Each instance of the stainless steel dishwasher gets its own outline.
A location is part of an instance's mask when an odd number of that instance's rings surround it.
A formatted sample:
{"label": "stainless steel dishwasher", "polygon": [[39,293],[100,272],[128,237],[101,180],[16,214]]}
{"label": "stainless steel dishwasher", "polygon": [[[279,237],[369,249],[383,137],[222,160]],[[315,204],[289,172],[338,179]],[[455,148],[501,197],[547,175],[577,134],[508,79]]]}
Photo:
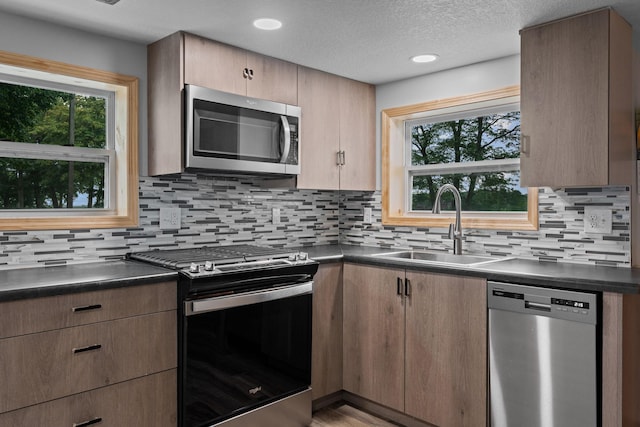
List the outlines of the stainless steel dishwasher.
{"label": "stainless steel dishwasher", "polygon": [[583,427],[600,426],[600,369],[598,321],[598,294],[526,286],[496,282],[488,282],[489,336],[490,422],[491,427]]}

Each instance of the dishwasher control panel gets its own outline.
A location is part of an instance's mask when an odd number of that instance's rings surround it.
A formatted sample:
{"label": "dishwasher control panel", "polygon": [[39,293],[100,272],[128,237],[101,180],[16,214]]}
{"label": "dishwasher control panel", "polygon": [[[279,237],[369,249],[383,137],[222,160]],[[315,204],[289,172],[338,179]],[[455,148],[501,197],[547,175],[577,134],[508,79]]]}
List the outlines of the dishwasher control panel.
{"label": "dishwasher control panel", "polygon": [[536,287],[516,284],[490,281],[488,285],[488,291],[487,300],[489,309],[497,309],[556,318],[584,323],[597,324],[597,306],[598,294],[560,289]]}

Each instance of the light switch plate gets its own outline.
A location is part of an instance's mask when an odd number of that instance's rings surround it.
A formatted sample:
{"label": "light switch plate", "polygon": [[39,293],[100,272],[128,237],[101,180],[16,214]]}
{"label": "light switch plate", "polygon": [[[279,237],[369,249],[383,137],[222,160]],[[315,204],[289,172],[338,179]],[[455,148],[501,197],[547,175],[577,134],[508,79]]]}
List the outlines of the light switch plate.
{"label": "light switch plate", "polygon": [[160,222],[159,220],[160,229],[164,230],[171,229],[181,229],[181,208],[160,208]]}
{"label": "light switch plate", "polygon": [[272,223],[277,225],[281,223],[281,219],[280,217],[281,213],[280,212],[280,208],[272,208]]}
{"label": "light switch plate", "polygon": [[585,232],[589,233],[610,234],[612,231],[612,210],[605,208],[585,207],[584,222],[584,228]]}
{"label": "light switch plate", "polygon": [[363,210],[363,222],[367,224],[371,224],[372,222],[372,208],[368,207],[365,207]]}

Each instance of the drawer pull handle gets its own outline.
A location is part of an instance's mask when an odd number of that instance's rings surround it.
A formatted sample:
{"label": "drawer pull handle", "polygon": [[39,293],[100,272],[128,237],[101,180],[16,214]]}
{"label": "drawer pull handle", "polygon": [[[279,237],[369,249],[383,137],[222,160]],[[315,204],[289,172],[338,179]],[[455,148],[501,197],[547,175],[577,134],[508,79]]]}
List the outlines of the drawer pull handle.
{"label": "drawer pull handle", "polygon": [[90,345],[85,347],[77,348],[75,348],[72,350],[74,354],[77,354],[89,351],[97,350],[101,348],[102,346],[99,344],[93,344],[95,345]]}
{"label": "drawer pull handle", "polygon": [[84,422],[76,423],[73,424],[73,427],[84,427],[100,423],[102,422],[102,418],[100,417],[96,417],[96,418]]}
{"label": "drawer pull handle", "polygon": [[101,304],[94,304],[92,305],[88,305],[84,306],[74,307],[72,309],[73,312],[81,312],[99,309],[103,307],[102,306]]}

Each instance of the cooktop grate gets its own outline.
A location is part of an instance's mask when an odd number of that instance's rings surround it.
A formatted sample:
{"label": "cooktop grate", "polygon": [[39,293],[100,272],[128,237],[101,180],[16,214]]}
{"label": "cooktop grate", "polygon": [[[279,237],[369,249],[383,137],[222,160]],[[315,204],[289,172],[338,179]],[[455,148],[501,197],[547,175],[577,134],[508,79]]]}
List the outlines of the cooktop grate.
{"label": "cooktop grate", "polygon": [[179,269],[189,267],[191,263],[201,264],[207,261],[211,261],[217,264],[227,264],[248,261],[253,261],[271,258],[283,258],[296,253],[296,251],[252,245],[228,245],[226,246],[189,248],[168,250],[154,250],[150,251],[133,253],[129,254],[129,258],[150,263],[161,266],[170,268]]}

